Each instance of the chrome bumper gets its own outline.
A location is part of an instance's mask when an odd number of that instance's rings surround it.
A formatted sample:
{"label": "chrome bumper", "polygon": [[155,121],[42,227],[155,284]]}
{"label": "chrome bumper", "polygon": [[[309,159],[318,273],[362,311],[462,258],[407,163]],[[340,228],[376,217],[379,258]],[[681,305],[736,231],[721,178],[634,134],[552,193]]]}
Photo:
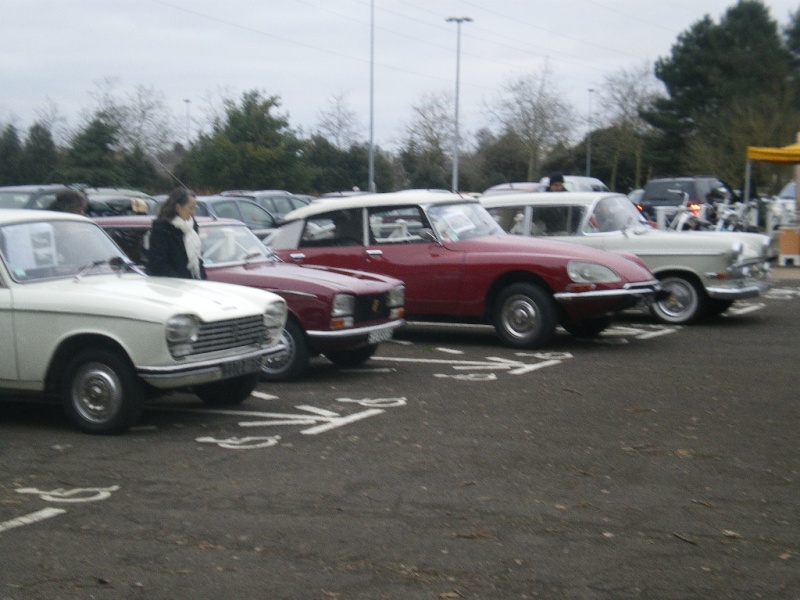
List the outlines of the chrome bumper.
{"label": "chrome bumper", "polygon": [[285,351],[285,344],[279,343],[267,348],[263,348],[237,356],[164,366],[137,367],[137,375],[147,383],[158,389],[170,389],[204,384],[260,372],[262,360]]}
{"label": "chrome bumper", "polygon": [[589,291],[581,292],[563,292],[554,294],[554,298],[560,302],[593,301],[612,301],[618,299],[630,299],[636,301],[652,302],[661,290],[661,285],[656,279],[649,282],[634,284],[626,284],[622,289]]}

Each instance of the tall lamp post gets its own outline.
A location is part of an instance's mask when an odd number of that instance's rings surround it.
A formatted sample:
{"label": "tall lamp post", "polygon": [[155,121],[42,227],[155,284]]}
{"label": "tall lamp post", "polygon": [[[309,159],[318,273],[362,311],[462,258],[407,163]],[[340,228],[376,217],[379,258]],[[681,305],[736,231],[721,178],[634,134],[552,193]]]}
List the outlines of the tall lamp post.
{"label": "tall lamp post", "polygon": [[370,35],[370,89],[369,112],[369,145],[368,168],[368,192],[376,193],[375,174],[374,125],[374,27],[374,0],[372,0],[370,8],[370,20],[371,24]]}
{"label": "tall lamp post", "polygon": [[190,133],[190,109],[191,99],[183,99],[186,104],[186,145],[187,151],[189,147]]}
{"label": "tall lamp post", "polygon": [[592,176],[591,175],[592,130],[593,126],[592,117],[592,103],[594,88],[588,88],[589,96],[588,119],[587,149],[586,154],[586,177]]}
{"label": "tall lamp post", "polygon": [[451,187],[453,192],[458,192],[458,165],[460,140],[459,135],[459,99],[460,77],[461,32],[461,25],[465,22],[472,22],[471,17],[450,17],[445,20],[448,22],[455,22],[457,25],[457,50],[456,73],[455,96],[454,130],[453,151],[453,166]]}

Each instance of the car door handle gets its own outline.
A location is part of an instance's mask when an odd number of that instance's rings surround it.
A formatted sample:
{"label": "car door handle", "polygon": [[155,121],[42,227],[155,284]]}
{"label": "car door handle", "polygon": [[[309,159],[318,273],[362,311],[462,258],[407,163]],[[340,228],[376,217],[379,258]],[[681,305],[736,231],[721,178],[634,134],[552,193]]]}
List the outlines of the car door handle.
{"label": "car door handle", "polygon": [[297,262],[301,262],[305,257],[305,253],[292,253],[289,255],[291,259]]}
{"label": "car door handle", "polygon": [[382,250],[376,249],[372,250],[367,250],[366,252],[368,256],[373,257],[378,257],[382,256]]}

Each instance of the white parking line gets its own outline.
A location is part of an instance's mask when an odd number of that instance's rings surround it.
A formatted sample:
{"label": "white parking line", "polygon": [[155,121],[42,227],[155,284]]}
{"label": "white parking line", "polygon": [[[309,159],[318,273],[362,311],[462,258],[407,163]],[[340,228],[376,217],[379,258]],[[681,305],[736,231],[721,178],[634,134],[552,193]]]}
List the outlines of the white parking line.
{"label": "white parking line", "polygon": [[13,528],[31,524],[65,513],[67,510],[54,508],[46,508],[28,515],[0,523],[0,533],[4,532]]}

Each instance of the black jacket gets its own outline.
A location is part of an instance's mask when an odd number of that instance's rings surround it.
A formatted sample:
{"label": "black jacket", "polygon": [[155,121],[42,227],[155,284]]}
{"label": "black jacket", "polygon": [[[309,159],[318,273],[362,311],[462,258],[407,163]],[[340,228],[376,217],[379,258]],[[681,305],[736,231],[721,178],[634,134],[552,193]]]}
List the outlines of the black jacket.
{"label": "black jacket", "polygon": [[[167,221],[155,220],[152,225],[149,241],[148,259],[146,270],[149,275],[192,279],[192,275],[187,266],[188,258],[183,238],[183,232]],[[200,263],[201,278],[206,280],[206,273],[201,258]],[[194,230],[199,232],[198,223],[194,222]]]}

